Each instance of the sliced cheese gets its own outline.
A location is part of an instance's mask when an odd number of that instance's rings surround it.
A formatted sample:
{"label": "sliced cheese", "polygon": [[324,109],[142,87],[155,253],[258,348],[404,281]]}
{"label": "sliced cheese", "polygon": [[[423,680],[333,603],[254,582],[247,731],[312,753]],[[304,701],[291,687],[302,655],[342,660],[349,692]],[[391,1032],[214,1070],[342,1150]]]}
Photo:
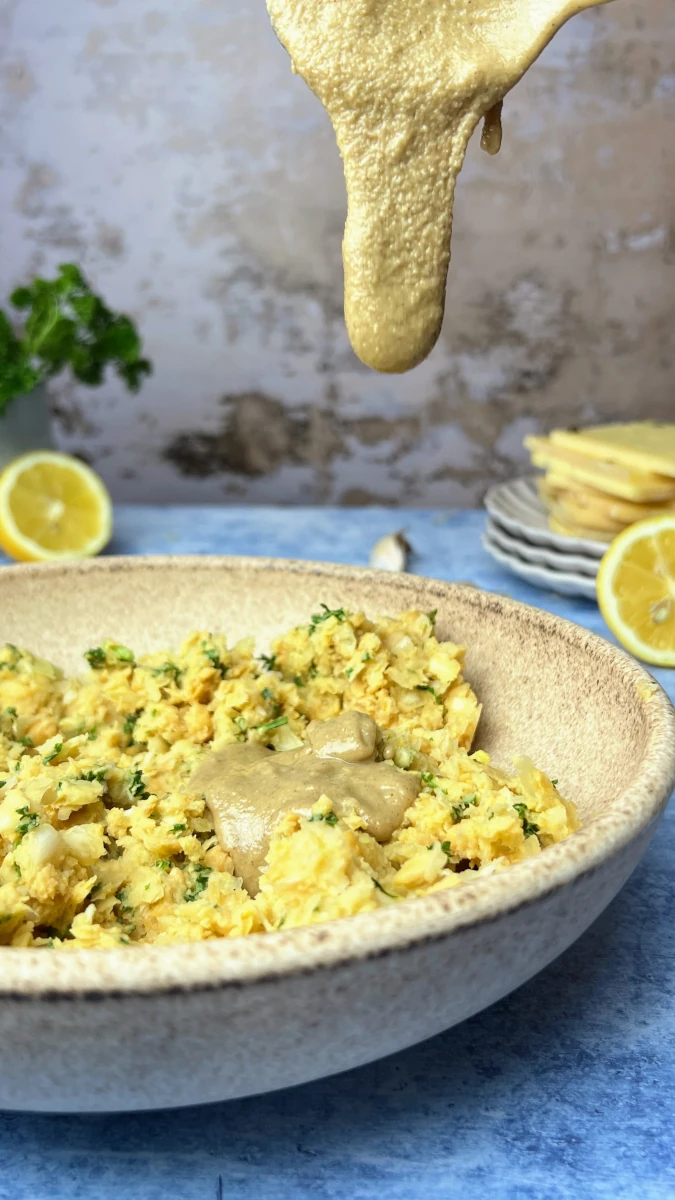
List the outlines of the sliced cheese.
{"label": "sliced cheese", "polygon": [[613,496],[587,485],[571,484],[553,470],[538,481],[541,499],[548,508],[556,502],[569,509],[575,508],[584,509],[587,514],[587,522],[604,528],[604,522],[610,522],[612,527],[623,528],[628,525],[675,509],[675,501],[658,501],[651,503],[638,503]]}
{"label": "sliced cheese", "polygon": [[653,473],[636,471],[618,463],[590,457],[553,443],[547,438],[531,436],[525,439],[525,445],[530,451],[533,465],[548,470],[553,470],[559,478],[573,484],[584,484],[606,493],[639,503],[675,499],[675,478]]}
{"label": "sliced cheese", "polygon": [[567,537],[571,537],[594,541],[609,544],[612,540],[613,535],[601,530],[591,530],[583,527],[579,527],[562,521],[555,515],[549,516],[549,527],[551,531]]}
{"label": "sliced cheese", "polygon": [[636,472],[659,474],[675,478],[675,424],[650,421],[603,425],[577,430],[554,430],[549,437],[554,445],[592,458],[621,464]]}

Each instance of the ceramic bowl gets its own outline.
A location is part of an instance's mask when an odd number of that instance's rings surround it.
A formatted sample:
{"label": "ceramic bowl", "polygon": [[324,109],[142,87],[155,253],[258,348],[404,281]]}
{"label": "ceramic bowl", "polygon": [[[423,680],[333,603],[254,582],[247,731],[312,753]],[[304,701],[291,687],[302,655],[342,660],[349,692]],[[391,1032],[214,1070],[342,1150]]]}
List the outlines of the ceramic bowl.
{"label": "ceramic bowl", "polygon": [[607,642],[557,617],[469,587],[342,566],[258,559],[135,559],[1,569],[0,573],[0,638],[32,648],[71,670],[79,670],[83,650],[109,635],[141,651],[174,645],[193,627],[224,631],[233,639],[255,630],[262,650],[273,634],[306,619],[322,603],[391,614],[413,607],[438,610],[438,634],[467,644],[466,673],[486,706],[477,741],[507,767],[514,753],[527,751],[579,805],[585,825],[574,837],[521,864],[458,889],[337,922],[264,936],[172,946],[67,953],[7,948],[0,951],[0,1108],[51,1111],[132,1110],[194,1104],[281,1088],[357,1066],[425,1039],[483,1009],[535,974],[573,942],[609,903],[636,865],[655,832],[675,779],[675,714],[665,694],[644,669]]}

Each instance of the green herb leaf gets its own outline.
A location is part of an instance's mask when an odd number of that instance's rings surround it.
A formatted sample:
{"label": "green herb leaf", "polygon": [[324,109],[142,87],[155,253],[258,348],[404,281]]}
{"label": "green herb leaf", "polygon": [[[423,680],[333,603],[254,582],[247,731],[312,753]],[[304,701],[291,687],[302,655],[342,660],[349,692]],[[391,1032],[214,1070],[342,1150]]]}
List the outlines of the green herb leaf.
{"label": "green herb leaf", "polygon": [[156,867],[166,873],[170,870],[173,864],[170,859],[158,859],[156,862]]}
{"label": "green herb leaf", "polygon": [[528,807],[523,803],[517,803],[512,806],[516,811],[522,822],[524,835],[526,839],[538,833],[539,831],[539,826],[531,821],[528,816]]}
{"label": "green herb leaf", "polygon": [[274,672],[278,670],[276,658],[276,655],[267,656],[263,654],[259,656],[259,660],[262,664],[266,672]]}
{"label": "green herb leaf", "polygon": [[433,696],[437,703],[442,704],[442,697],[440,697],[437,693],[433,687],[429,685],[417,685],[416,690],[424,691],[429,692]]}
{"label": "green herb leaf", "polygon": [[435,627],[437,617],[438,609],[435,609],[426,613],[427,617],[431,624]]}
{"label": "green herb leaf", "polygon": [[248,724],[246,720],[243,716],[239,715],[232,718],[233,722],[239,731],[238,740],[241,741],[245,741],[248,730]]}
{"label": "green herb leaf", "polygon": [[211,872],[211,868],[204,865],[199,864],[194,866],[194,880],[192,888],[184,893],[184,902],[191,902],[195,900],[206,890]]}
{"label": "green herb leaf", "polygon": [[309,822],[322,822],[327,824],[330,826],[334,826],[338,824],[338,818],[336,814],[332,812],[325,815],[321,814],[314,814],[309,818]]}
{"label": "green herb leaf", "polygon": [[254,726],[253,728],[262,733],[264,733],[272,731],[288,724],[288,716],[284,715],[264,723]]}
{"label": "green herb leaf", "polygon": [[157,677],[163,675],[168,678],[172,678],[175,685],[179,686],[180,682],[181,670],[175,663],[167,662],[160,667],[152,669],[152,674]]}
{"label": "green herb leaf", "polygon": [[451,810],[454,824],[455,823],[459,822],[467,808],[472,805],[477,807],[478,803],[478,797],[474,794],[459,802],[456,806],[452,806]]}
{"label": "green herb leaf", "polygon": [[109,365],[130,390],[136,391],[152,369],[150,362],[142,357],[140,338],[132,321],[126,316],[113,313],[93,291],[79,268],[73,264],[61,264],[55,280],[35,278],[30,285],[17,288],[9,298],[15,310],[26,315],[22,331],[15,330],[4,312],[0,312],[0,415],[14,398],[30,393],[43,379],[56,376],[68,367],[76,379],[93,387],[103,383],[106,369]]}
{"label": "green herb leaf", "polygon": [[28,806],[24,806],[15,810],[21,819],[16,827],[16,831],[19,835],[21,840],[30,830],[35,828],[39,823],[39,815],[29,810]]}
{"label": "green herb leaf", "polygon": [[447,789],[443,788],[440,782],[434,774],[429,772],[421,772],[421,780],[424,787],[434,790],[440,790],[443,795],[447,795]]}
{"label": "green herb leaf", "polygon": [[95,769],[91,769],[83,773],[78,778],[83,781],[104,783],[107,778],[107,768],[103,768]]}
{"label": "green herb leaf", "polygon": [[175,823],[171,828],[171,832],[176,834],[187,831],[187,824],[183,823]]}
{"label": "green herb leaf", "polygon": [[398,897],[393,896],[391,893],[387,892],[385,888],[381,885],[377,879],[373,878],[373,883],[376,888],[391,899],[395,899]]}
{"label": "green herb leaf", "polygon": [[216,649],[211,647],[208,647],[205,642],[202,642],[202,648],[205,656],[209,661],[214,669],[218,670],[223,678],[226,676],[228,668],[221,660]]}
{"label": "green herb leaf", "polygon": [[92,669],[100,669],[106,665],[106,657],[105,650],[101,647],[96,647],[85,653],[84,656]]}
{"label": "green herb leaf", "polygon": [[123,725],[123,733],[133,739],[136,725],[143,710],[141,707],[134,712],[126,715]]}
{"label": "green herb leaf", "polygon": [[42,761],[44,765],[48,765],[50,763],[59,755],[63,748],[63,742],[58,742],[60,743],[56,743],[52,751],[47,755],[43,757]]}
{"label": "green herb leaf", "polygon": [[145,785],[141,769],[137,769],[131,772],[130,778],[127,783],[127,789],[131,797],[141,801],[148,798],[150,794]]}
{"label": "green herb leaf", "polygon": [[106,648],[109,654],[121,662],[133,664],[135,661],[135,657],[133,651],[126,647],[118,644],[109,643]]}
{"label": "green herb leaf", "polygon": [[312,615],[311,622],[309,630],[310,634],[313,633],[318,625],[334,617],[340,624],[346,620],[346,614],[344,609],[340,608],[332,610],[323,602],[320,607],[324,610],[320,613]]}

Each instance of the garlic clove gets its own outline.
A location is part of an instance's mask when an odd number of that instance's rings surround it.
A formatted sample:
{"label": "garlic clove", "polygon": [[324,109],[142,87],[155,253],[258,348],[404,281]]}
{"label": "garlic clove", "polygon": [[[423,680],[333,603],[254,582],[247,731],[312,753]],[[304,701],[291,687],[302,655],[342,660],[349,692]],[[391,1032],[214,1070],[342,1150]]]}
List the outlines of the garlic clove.
{"label": "garlic clove", "polygon": [[401,531],[383,536],[372,548],[369,559],[370,566],[376,569],[393,572],[406,572],[408,564],[409,556],[413,553],[413,549],[403,533]]}

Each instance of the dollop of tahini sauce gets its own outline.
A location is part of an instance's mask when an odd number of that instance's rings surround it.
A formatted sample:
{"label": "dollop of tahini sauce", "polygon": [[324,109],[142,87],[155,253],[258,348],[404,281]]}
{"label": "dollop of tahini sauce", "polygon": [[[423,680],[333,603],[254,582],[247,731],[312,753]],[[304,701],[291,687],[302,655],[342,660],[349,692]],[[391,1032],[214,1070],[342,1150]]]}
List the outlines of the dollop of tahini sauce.
{"label": "dollop of tahini sauce", "polygon": [[444,311],[455,185],[471,135],[482,116],[487,118],[482,147],[495,154],[501,145],[501,103],[562,24],[574,14],[607,0],[266,0],[274,27],[295,68],[323,103],[333,123],[344,164],[348,196],[348,215],[343,248],[345,279],[345,315],[352,347],[364,363],[382,372],[400,373],[415,367],[428,355],[439,337]]}
{"label": "dollop of tahini sauce", "polygon": [[381,843],[387,841],[402,822],[405,812],[421,792],[420,774],[401,771],[390,761],[384,760],[380,729],[369,716],[356,712],[347,712],[332,720],[310,723],[306,730],[307,744],[299,749],[275,752],[258,743],[234,744],[209,754],[192,777],[191,786],[202,791],[214,820],[218,842],[233,858],[234,869],[251,895],[257,895],[260,870],[265,860],[273,827],[284,813],[291,811],[307,816],[322,795],[329,796],[336,816],[357,815],[363,828]]}

